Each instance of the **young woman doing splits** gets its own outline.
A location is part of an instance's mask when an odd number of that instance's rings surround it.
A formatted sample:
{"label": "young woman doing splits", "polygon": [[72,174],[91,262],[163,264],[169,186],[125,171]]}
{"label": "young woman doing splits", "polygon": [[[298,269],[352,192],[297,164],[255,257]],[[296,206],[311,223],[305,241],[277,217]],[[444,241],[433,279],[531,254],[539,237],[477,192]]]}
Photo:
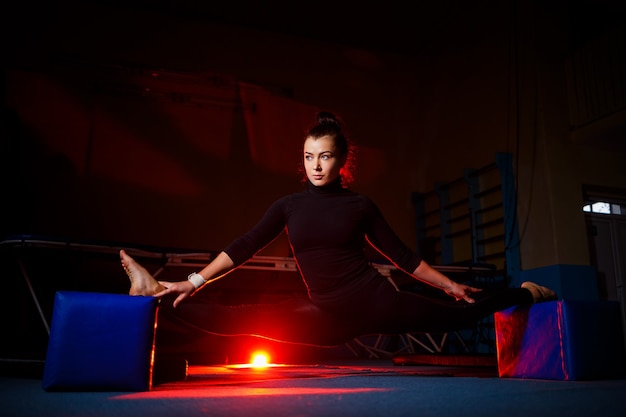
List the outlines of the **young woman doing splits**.
{"label": "young woman doing splits", "polygon": [[[326,345],[337,345],[363,334],[426,332],[448,332],[472,326],[479,320],[495,312],[509,307],[556,299],[555,292],[531,282],[524,282],[520,288],[480,289],[453,281],[433,268],[400,240],[388,224],[373,200],[346,187],[353,153],[338,119],[331,113],[321,112],[315,125],[307,133],[303,146],[303,166],[307,181],[304,190],[282,197],[273,203],[254,227],[231,243],[205,267],[185,280],[177,282],[158,281],[124,251],[120,252],[121,262],[131,281],[130,295],[149,295],[161,298],[160,314],[169,321],[213,334],[234,335],[256,335],[286,342]],[[202,287],[222,277],[254,256],[285,229],[300,273],[306,285],[309,297],[267,305],[226,306],[192,302],[189,297]],[[433,297],[418,293],[399,290],[371,264],[364,250],[369,243],[398,268],[418,280],[442,291],[448,297]]]}

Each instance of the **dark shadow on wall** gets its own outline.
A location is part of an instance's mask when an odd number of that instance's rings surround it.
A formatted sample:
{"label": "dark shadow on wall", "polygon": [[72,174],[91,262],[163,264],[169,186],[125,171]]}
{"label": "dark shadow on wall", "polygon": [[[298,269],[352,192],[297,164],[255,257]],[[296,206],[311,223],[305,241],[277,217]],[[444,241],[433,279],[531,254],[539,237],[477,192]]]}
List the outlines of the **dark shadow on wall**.
{"label": "dark shadow on wall", "polygon": [[3,227],[2,234],[33,234],[59,236],[64,238],[107,240],[164,246],[211,249],[219,248],[254,224],[275,197],[300,186],[295,168],[292,176],[269,171],[251,161],[247,132],[235,81],[228,77],[217,78],[204,74],[162,73],[137,74],[127,69],[108,69],[113,75],[89,69],[60,67],[34,73],[12,73],[5,106],[7,134],[3,140],[3,179],[8,200],[12,201],[11,214],[16,220]]}

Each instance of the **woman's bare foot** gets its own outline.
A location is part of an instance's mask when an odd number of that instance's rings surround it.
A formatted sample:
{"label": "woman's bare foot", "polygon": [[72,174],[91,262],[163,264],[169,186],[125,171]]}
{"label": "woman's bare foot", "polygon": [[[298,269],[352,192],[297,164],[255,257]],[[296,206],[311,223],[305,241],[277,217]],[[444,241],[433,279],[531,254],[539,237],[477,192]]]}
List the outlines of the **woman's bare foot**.
{"label": "woman's bare foot", "polygon": [[121,263],[126,273],[130,280],[131,284],[129,295],[136,295],[151,296],[165,289],[146,269],[139,264],[123,250],[121,250],[120,255]]}
{"label": "woman's bare foot", "polygon": [[526,281],[521,284],[521,287],[526,289],[530,291],[533,297],[534,303],[557,300],[557,296],[555,292],[549,288],[542,286],[530,281]]}

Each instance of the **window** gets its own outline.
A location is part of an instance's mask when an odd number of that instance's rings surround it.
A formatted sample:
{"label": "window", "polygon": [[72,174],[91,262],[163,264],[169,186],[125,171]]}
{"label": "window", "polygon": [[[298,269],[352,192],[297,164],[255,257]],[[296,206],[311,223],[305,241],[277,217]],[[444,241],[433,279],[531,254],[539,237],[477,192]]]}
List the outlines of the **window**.
{"label": "window", "polygon": [[617,204],[609,202],[588,202],[590,203],[583,206],[583,211],[589,213],[605,214],[614,215],[626,215],[626,204]]}

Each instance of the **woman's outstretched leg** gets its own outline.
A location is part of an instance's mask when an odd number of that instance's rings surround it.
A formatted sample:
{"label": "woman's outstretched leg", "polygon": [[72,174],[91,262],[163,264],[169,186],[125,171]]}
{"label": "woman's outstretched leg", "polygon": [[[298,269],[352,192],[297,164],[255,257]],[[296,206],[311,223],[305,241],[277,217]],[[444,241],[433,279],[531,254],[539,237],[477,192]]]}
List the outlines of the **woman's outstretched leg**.
{"label": "woman's outstretched leg", "polygon": [[531,282],[525,282],[521,288],[502,288],[486,289],[474,295],[475,303],[471,304],[443,299],[437,299],[407,292],[399,292],[396,304],[400,306],[399,315],[392,321],[393,325],[410,332],[447,332],[461,329],[472,326],[479,320],[499,311],[515,306],[533,304],[557,299],[555,292],[550,289]]}
{"label": "woman's outstretched leg", "polygon": [[165,345],[169,337],[176,343],[184,333],[192,337],[205,335],[220,336],[250,336],[268,339],[278,342],[322,346],[335,346],[343,344],[359,334],[354,327],[348,326],[333,316],[315,306],[304,296],[291,296],[283,300],[270,303],[227,305],[190,300],[186,300],[174,308],[172,304],[172,297],[164,296],[159,305],[159,324],[157,333],[165,334],[161,340]]}
{"label": "woman's outstretched leg", "polygon": [[156,294],[165,289],[147,270],[138,263],[123,250],[120,250],[120,257],[121,263],[130,281],[131,285],[129,292],[129,295],[151,296]]}

